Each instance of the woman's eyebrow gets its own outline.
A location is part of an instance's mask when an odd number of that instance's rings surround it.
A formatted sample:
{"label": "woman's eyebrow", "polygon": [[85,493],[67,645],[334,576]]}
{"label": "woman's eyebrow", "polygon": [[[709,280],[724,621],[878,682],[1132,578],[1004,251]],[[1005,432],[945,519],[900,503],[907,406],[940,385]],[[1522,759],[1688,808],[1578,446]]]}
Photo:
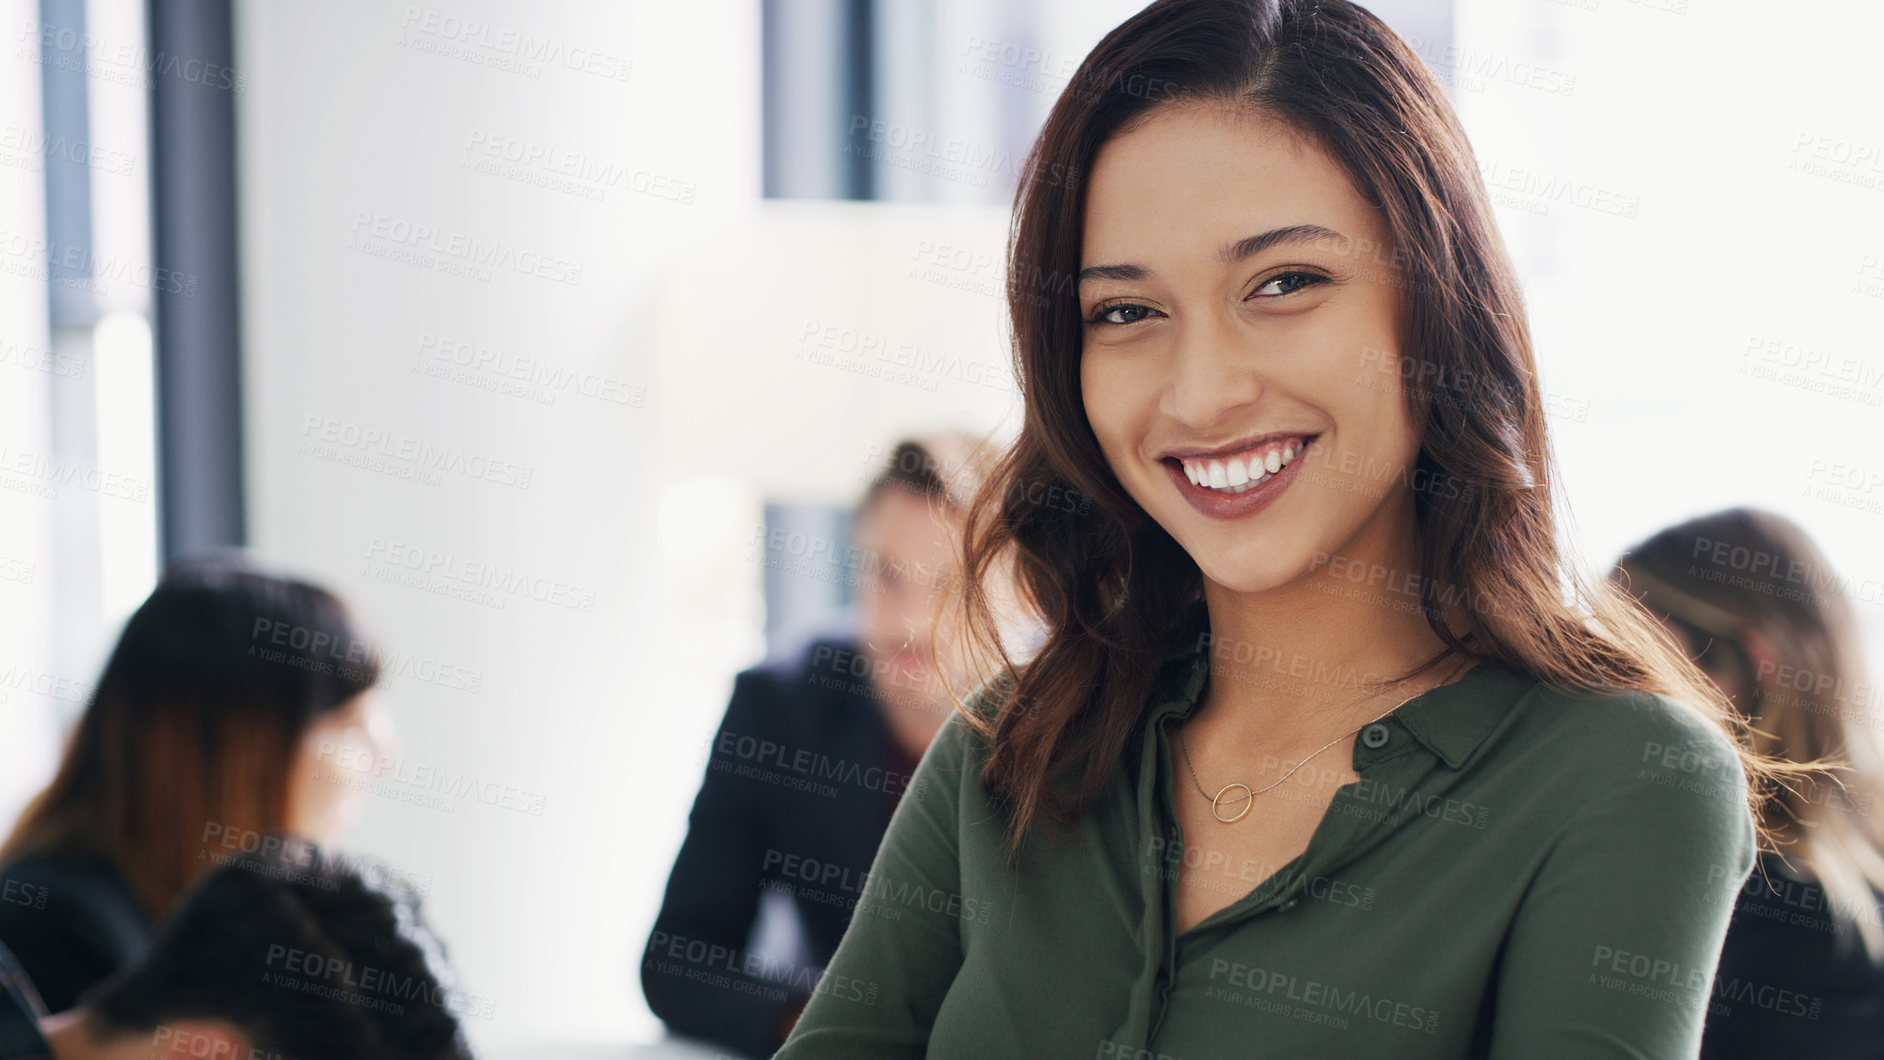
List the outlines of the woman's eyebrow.
{"label": "woman's eyebrow", "polygon": [[[1273,229],[1226,244],[1218,252],[1218,260],[1224,264],[1231,264],[1251,257],[1279,244],[1334,240],[1346,243],[1348,237],[1324,226],[1313,224],[1300,224]],[[1153,272],[1148,266],[1134,264],[1090,265],[1079,272],[1077,282],[1083,285],[1088,279],[1142,280]]]}

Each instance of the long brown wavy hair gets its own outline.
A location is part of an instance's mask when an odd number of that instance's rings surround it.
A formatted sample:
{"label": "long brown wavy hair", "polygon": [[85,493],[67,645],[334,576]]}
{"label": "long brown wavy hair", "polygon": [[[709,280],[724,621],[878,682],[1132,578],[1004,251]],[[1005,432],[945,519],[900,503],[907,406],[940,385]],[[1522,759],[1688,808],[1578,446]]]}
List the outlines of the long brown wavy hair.
{"label": "long brown wavy hair", "polygon": [[[1373,15],[1345,0],[1157,0],[1112,31],[1088,55],[1053,107],[1022,171],[1008,247],[1008,296],[1015,374],[1025,404],[1021,430],[970,508],[964,542],[962,619],[998,705],[965,717],[990,743],[981,781],[1009,810],[1013,844],[1038,819],[1071,823],[1112,781],[1133,737],[1170,636],[1203,623],[1203,578],[1197,565],[1118,483],[1087,421],[1079,384],[1083,336],[1076,293],[1088,175],[1102,146],[1162,105],[1229,100],[1286,124],[1322,147],[1381,214],[1402,285],[1400,350],[1426,370],[1401,374],[1405,402],[1422,440],[1410,481],[1464,486],[1414,490],[1421,563],[1419,605],[1432,629],[1452,651],[1570,689],[1662,692],[1698,710],[1740,747],[1753,810],[1797,768],[1751,750],[1740,719],[1653,619],[1605,581],[1590,582],[1559,549],[1553,503],[1554,469],[1519,284],[1502,245],[1471,148],[1440,88],[1413,50]],[[983,573],[1009,563],[1025,600],[1045,627],[1044,643],[1022,664],[1009,656],[983,590]],[[1043,482],[1083,499],[1075,506],[1034,503]],[[1463,395],[1448,380],[1472,380]]]}
{"label": "long brown wavy hair", "polygon": [[1626,551],[1610,576],[1681,634],[1689,652],[1748,720],[1756,747],[1794,760],[1822,760],[1836,755],[1843,762],[1824,776],[1777,793],[1765,808],[1767,821],[1801,862],[1793,871],[1822,885],[1840,934],[1855,931],[1873,962],[1884,962],[1884,925],[1879,922],[1876,892],[1884,891],[1884,818],[1873,813],[1884,786],[1884,739],[1879,732],[1880,689],[1870,681],[1856,618],[1845,584],[1807,533],[1795,523],[1772,512],[1737,507],[1698,517],[1659,532]]}

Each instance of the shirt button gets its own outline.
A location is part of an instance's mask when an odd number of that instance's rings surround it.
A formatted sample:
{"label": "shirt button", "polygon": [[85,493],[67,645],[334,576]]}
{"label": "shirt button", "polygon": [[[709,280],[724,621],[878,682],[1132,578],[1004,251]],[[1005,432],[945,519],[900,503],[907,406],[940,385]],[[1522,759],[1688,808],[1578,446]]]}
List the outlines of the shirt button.
{"label": "shirt button", "polygon": [[1279,911],[1286,911],[1296,906],[1299,902],[1299,898],[1292,898],[1279,906]]}
{"label": "shirt button", "polygon": [[1383,723],[1373,723],[1363,729],[1361,735],[1363,744],[1370,749],[1376,749],[1384,745],[1388,742],[1390,734],[1388,729]]}

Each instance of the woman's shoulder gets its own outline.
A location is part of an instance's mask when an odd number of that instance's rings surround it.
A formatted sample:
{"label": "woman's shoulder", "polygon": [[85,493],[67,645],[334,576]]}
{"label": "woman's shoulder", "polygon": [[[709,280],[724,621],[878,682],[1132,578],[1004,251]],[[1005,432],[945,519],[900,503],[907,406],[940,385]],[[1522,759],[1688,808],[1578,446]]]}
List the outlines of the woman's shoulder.
{"label": "woman's shoulder", "polygon": [[987,757],[991,744],[991,733],[1013,692],[1012,683],[1000,676],[981,684],[962,698],[958,706],[950,712],[938,732],[933,745],[946,757],[964,766],[977,765]]}
{"label": "woman's shoulder", "polygon": [[0,876],[14,880],[28,880],[40,884],[56,883],[88,889],[124,890],[122,880],[105,856],[86,851],[41,849],[32,851],[0,865]]}
{"label": "woman's shoulder", "polygon": [[1521,699],[1509,745],[1527,762],[1528,784],[1552,783],[1559,794],[1577,803],[1630,801],[1642,814],[1699,815],[1722,827],[1739,830],[1747,813],[1748,784],[1739,749],[1719,723],[1694,704],[1657,691],[1570,689],[1539,683]]}
{"label": "woman's shoulder", "polygon": [[85,852],[36,851],[0,866],[0,906],[13,905],[23,908],[30,904],[38,909],[79,909],[111,914],[114,919],[147,921],[136,898],[119,874],[103,856]]}
{"label": "woman's shoulder", "polygon": [[0,937],[33,980],[49,1007],[56,1011],[70,1006],[84,989],[133,960],[148,944],[152,925],[137,900],[104,858],[87,854],[40,851],[0,866]]}
{"label": "woman's shoulder", "polygon": [[1607,759],[1618,755],[1626,766],[1644,764],[1664,758],[1738,763],[1738,752],[1728,734],[1701,707],[1662,692],[1637,689],[1602,690],[1572,689],[1536,682],[1520,703],[1520,725],[1535,735],[1543,735],[1566,749],[1581,748]]}
{"label": "woman's shoulder", "polygon": [[66,943],[106,952],[133,952],[144,944],[150,930],[150,919],[120,876],[103,857],[84,853],[36,852],[0,866],[0,937],[12,943],[25,938],[63,939]]}

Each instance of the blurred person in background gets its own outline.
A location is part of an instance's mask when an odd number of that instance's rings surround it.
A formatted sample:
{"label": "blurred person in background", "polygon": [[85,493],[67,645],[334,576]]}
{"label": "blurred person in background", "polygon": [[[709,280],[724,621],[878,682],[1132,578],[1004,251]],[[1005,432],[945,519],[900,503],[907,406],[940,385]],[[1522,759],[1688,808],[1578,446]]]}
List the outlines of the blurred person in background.
{"label": "blurred person in background", "polygon": [[344,1060],[467,1060],[470,1056],[458,1018],[489,1003],[455,987],[441,944],[419,916],[416,895],[404,886],[381,887],[311,845],[272,835],[256,853],[237,856],[209,872],[182,897],[141,960],[104,982],[82,1007],[50,1015],[27,976],[0,945],[0,1060],[150,1060],[160,1057]]}
{"label": "blurred person in background", "polygon": [[[961,671],[940,606],[956,585],[962,514],[983,474],[977,438],[948,433],[900,442],[859,503],[845,572],[856,579],[860,629],[855,639],[819,639],[788,665],[763,665],[738,674],[642,964],[642,984],[649,1006],[672,1031],[753,1055],[768,1055],[782,1043],[841,937],[891,814],[927,745],[955,705],[951,679]],[[802,962],[780,960],[749,948],[767,890],[786,896],[803,938]]]}
{"label": "blurred person in background", "polygon": [[305,582],[258,572],[239,559],[226,557],[183,564],[169,572],[127,622],[51,781],[29,804],[0,848],[0,936],[53,1012],[68,1009],[99,981],[134,962],[179,896],[216,861],[273,830],[330,843],[359,816],[365,794],[345,784],[340,769],[365,756],[395,753],[391,722],[372,690],[378,678],[378,653],[334,594]]}
{"label": "blurred person in background", "polygon": [[1803,529],[1778,514],[1740,507],[1703,516],[1661,531],[1623,554],[1611,576],[1647,606],[1751,724],[1761,749],[1798,761],[1841,756],[1849,765],[1775,794],[1766,822],[1788,840],[1783,853],[1763,852],[1737,901],[1711,994],[1701,1056],[1707,1060],[1784,1057],[1799,1060],[1884,1056],[1884,834],[1876,798],[1884,786],[1884,759],[1878,740],[1880,690],[1868,680],[1855,616],[1828,561]]}

